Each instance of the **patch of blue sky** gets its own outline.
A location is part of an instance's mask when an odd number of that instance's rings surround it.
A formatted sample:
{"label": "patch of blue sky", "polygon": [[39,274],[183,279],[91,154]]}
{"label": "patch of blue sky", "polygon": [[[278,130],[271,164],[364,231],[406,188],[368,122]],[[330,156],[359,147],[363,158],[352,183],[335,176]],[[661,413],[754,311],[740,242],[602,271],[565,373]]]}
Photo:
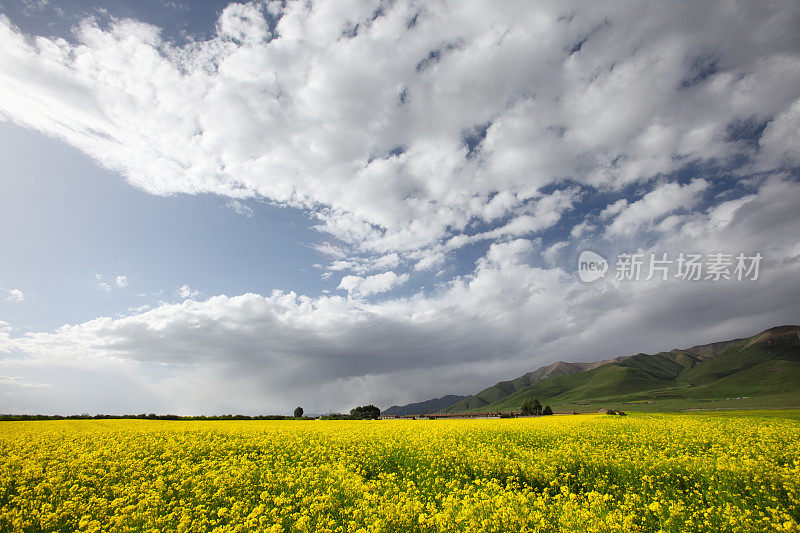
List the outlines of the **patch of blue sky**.
{"label": "patch of blue sky", "polygon": [[[27,299],[19,304],[0,299],[0,318],[22,329],[48,329],[101,316],[114,316],[140,306],[180,300],[179,288],[186,284],[202,298],[220,294],[234,295],[250,292],[269,294],[274,290],[298,290],[313,296],[336,286],[338,277],[323,281],[313,264],[321,261],[321,254],[311,247],[323,237],[311,227],[314,223],[301,211],[252,200],[243,202],[254,211],[252,217],[242,216],[226,205],[228,199],[210,195],[157,197],[133,187],[117,174],[100,168],[88,157],[53,139],[8,123],[0,123],[0,248],[3,254],[0,271],[3,286],[22,289]],[[126,276],[127,285],[119,287],[116,276]]]}
{"label": "patch of blue sky", "polygon": [[[19,27],[26,33],[33,35],[58,36],[74,43],[75,37],[71,29],[88,16],[93,18],[104,28],[112,18],[119,19],[128,18],[154,25],[162,29],[162,38],[180,45],[190,40],[199,41],[209,39],[215,34],[215,26],[221,12],[230,2],[226,0],[138,0],[134,2],[122,0],[59,0],[55,3],[37,0],[6,1],[1,4],[2,11]],[[272,30],[276,21],[265,12],[265,16]]]}

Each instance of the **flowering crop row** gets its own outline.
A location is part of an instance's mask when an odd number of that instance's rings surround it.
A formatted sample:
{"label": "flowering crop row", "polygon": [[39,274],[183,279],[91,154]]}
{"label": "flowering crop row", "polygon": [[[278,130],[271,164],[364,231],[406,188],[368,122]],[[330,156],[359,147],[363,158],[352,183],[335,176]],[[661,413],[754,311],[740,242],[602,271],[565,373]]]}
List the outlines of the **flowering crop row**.
{"label": "flowering crop row", "polygon": [[797,412],[785,413],[609,416],[589,415],[496,420],[171,422],[167,420],[0,422],[0,531],[306,531],[310,532],[495,531],[797,531],[800,520],[800,423]]}

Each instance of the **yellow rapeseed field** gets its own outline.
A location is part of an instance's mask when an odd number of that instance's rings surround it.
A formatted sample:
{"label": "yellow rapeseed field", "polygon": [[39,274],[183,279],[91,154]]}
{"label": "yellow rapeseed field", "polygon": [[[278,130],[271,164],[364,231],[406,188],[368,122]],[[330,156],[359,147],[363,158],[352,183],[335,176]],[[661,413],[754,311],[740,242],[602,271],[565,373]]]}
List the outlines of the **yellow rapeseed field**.
{"label": "yellow rapeseed field", "polygon": [[490,420],[385,421],[53,421],[0,423],[0,531],[306,531],[310,532],[517,531],[798,531],[800,512],[800,413],[785,413],[606,416],[589,415]]}

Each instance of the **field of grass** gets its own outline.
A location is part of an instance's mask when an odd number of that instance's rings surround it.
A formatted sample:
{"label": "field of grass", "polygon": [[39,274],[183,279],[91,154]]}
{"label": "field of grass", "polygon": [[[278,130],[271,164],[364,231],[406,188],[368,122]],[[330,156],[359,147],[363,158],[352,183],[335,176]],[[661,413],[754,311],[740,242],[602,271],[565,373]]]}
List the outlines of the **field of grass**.
{"label": "field of grass", "polygon": [[493,420],[172,422],[167,420],[0,422],[0,531],[307,531],[311,532],[494,531],[798,531],[800,520],[800,411],[767,411],[686,414],[588,415]]}
{"label": "field of grass", "polygon": [[552,403],[551,408],[557,412],[596,412],[600,407],[618,410],[622,410],[627,413],[646,412],[694,411],[720,410],[727,411],[744,409],[749,410],[771,410],[800,409],[800,395],[793,393],[746,397],[742,396],[723,398],[691,398],[671,397],[667,391],[656,394],[644,395],[639,394],[629,395],[624,395],[581,402]]}

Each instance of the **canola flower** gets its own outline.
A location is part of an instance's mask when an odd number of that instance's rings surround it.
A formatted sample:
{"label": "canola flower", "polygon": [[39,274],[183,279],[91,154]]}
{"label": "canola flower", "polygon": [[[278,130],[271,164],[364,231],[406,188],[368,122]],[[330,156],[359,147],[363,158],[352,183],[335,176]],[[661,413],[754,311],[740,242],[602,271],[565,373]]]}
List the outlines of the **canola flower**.
{"label": "canola flower", "polygon": [[471,532],[800,531],[800,412],[777,413],[636,415],[625,417],[589,415],[493,420],[381,421],[53,421],[0,423],[0,531],[49,531],[394,532]]}

